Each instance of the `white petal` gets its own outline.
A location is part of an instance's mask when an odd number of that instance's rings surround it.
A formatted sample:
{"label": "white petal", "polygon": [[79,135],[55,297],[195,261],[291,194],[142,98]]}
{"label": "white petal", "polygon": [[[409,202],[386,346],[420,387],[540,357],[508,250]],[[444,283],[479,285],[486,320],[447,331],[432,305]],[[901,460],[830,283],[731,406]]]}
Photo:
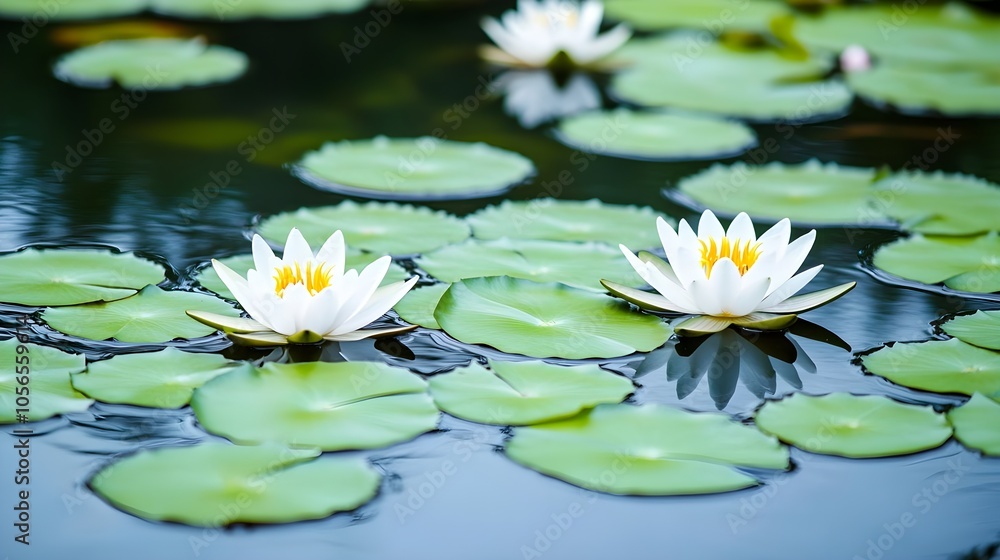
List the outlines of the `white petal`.
{"label": "white petal", "polygon": [[282,259],[286,264],[298,262],[303,264],[312,260],[314,256],[308,243],[297,228],[293,228],[289,234],[283,252]]}
{"label": "white petal", "polygon": [[737,317],[743,316],[751,313],[758,308],[770,287],[770,279],[766,277],[748,281],[747,275],[744,275],[742,281],[742,288],[738,300],[728,312]]}
{"label": "white petal", "polygon": [[740,316],[745,314],[738,311],[741,307],[742,278],[735,263],[730,258],[722,258],[713,266],[709,282],[709,289],[716,295],[717,305],[721,312],[716,314],[731,316]]}
{"label": "white petal", "polygon": [[343,303],[342,293],[329,289],[325,289],[316,294],[309,303],[309,307],[304,313],[301,326],[305,329],[321,335],[325,335],[334,329],[337,313]]}
{"label": "white petal", "polygon": [[260,235],[254,234],[252,241],[252,247],[255,269],[263,273],[267,274],[277,266],[280,261],[274,254],[272,250],[264,239]]}
{"label": "white petal", "polygon": [[573,60],[580,64],[587,64],[604,58],[620,48],[629,40],[632,34],[631,30],[626,25],[618,25],[618,26],[598,37],[584,44],[578,44],[567,49],[570,56]]}
{"label": "white petal", "polygon": [[703,213],[699,221],[697,237],[702,240],[716,239],[717,243],[725,236],[725,231],[718,219],[711,210],[706,209]]}
{"label": "white petal", "polygon": [[621,250],[630,264],[642,279],[648,283],[660,294],[683,312],[697,313],[697,309],[692,299],[683,288],[664,276],[654,265],[642,261],[624,246],[620,245]]}
{"label": "white petal", "polygon": [[770,308],[779,304],[799,291],[818,274],[824,265],[819,265],[794,276],[776,289],[772,286],[772,290],[769,294],[761,303],[757,310],[766,312]]}
{"label": "white petal", "polygon": [[770,265],[771,289],[769,295],[779,288],[793,276],[803,264],[814,243],[817,231],[813,230],[789,244],[784,253],[773,256],[776,260]]}
{"label": "white petal", "polygon": [[744,212],[740,212],[731,223],[727,231],[726,236],[732,241],[739,240],[742,244],[750,240],[751,246],[756,240],[756,234],[754,230],[753,224],[749,216]]}
{"label": "white petal", "polygon": [[342,230],[338,230],[330,236],[317,253],[315,259],[321,262],[326,263],[332,266],[335,275],[342,275],[345,271],[345,262],[346,248]]}
{"label": "white petal", "polygon": [[598,34],[604,11],[603,4],[597,0],[585,0],[580,9],[578,27],[581,36],[594,37]]}
{"label": "white petal", "polygon": [[406,281],[400,282],[379,288],[363,308],[359,312],[337,327],[329,334],[340,335],[360,329],[381,317],[403,298],[419,278],[413,277]]}
{"label": "white petal", "polygon": [[[242,277],[227,266],[213,258],[213,266],[220,278],[241,306],[252,318],[270,328],[266,315],[258,305],[257,298],[250,286],[247,280]],[[252,274],[255,271],[251,270],[248,275]]]}
{"label": "white petal", "polygon": [[349,319],[366,306],[387,273],[392,257],[384,256],[371,263],[359,274],[355,289],[351,293],[338,313],[341,322]]}
{"label": "white petal", "polygon": [[789,218],[786,218],[779,221],[757,239],[761,243],[762,249],[766,246],[769,250],[784,251],[787,247],[789,242],[791,227]]}

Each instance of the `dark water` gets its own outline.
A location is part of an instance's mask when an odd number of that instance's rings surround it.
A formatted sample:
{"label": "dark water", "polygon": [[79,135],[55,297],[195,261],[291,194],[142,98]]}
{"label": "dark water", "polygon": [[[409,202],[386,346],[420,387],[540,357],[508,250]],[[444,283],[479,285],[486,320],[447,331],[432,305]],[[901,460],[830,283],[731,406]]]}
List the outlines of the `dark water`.
{"label": "dark water", "polygon": [[[651,205],[681,218],[697,215],[664,199],[661,190],[710,163],[645,163],[606,158],[581,159],[543,130],[526,131],[502,111],[501,100],[476,97],[496,74],[477,60],[473,47],[482,40],[476,10],[430,10],[409,5],[347,64],[339,46],[372,19],[367,13],[310,22],[193,26],[212,40],[247,52],[253,62],[249,75],[229,85],[150,95],[125,114],[119,90],[85,90],[53,80],[49,67],[62,51],[50,42],[48,27],[15,54],[3,44],[0,89],[0,251],[35,243],[102,243],[163,256],[186,283],[186,273],[212,256],[247,251],[246,233],[257,216],[342,200],[302,185],[280,166],[329,139],[427,135],[442,127],[451,139],[484,141],[523,153],[539,166],[536,180],[511,192],[511,198],[528,199],[548,194],[542,185],[568,170],[573,180],[559,196]],[[157,412],[133,407],[96,405],[88,412],[38,423],[31,444],[31,547],[13,543],[13,438],[5,438],[0,464],[0,551],[11,559],[342,558],[484,559],[523,558],[952,558],[983,551],[1000,541],[1000,460],[982,458],[952,441],[933,451],[891,459],[857,461],[793,452],[794,471],[771,478],[760,488],[714,496],[655,498],[617,497],[586,492],[518,466],[498,453],[505,431],[446,418],[439,431],[398,446],[366,453],[387,476],[379,497],[356,512],[314,522],[212,530],[146,522],[113,509],[86,489],[86,478],[116,456],[144,446],[179,445],[212,438],[198,428],[189,411]],[[757,126],[761,139],[775,137],[781,148],[769,161],[798,162],[811,158],[851,165],[900,167],[929,148],[944,129],[960,135],[953,146],[936,156],[931,169],[967,172],[1000,182],[1000,122],[988,120],[942,120],[893,116],[857,102],[847,118],[790,129]],[[668,378],[664,359],[675,350],[613,361],[607,367],[637,379],[635,402],[658,402],[747,416],[766,394],[844,392],[886,394],[905,401],[955,404],[958,398],[918,393],[863,374],[850,350],[792,335],[799,348],[775,378],[736,372]],[[856,279],[859,288],[836,304],[809,314],[808,319],[833,331],[858,353],[892,340],[923,340],[933,335],[930,322],[949,312],[1000,306],[995,296],[976,300],[885,284],[862,269],[858,252],[896,236],[891,231],[823,229],[808,263],[827,263],[817,288]],[[423,333],[401,339],[419,358],[414,368],[429,374],[474,359],[483,350],[443,341],[441,334]],[[67,163],[67,146],[78,147],[104,118],[115,126],[72,171],[58,180],[52,162]],[[252,152],[243,142],[269,126],[275,111],[295,115],[263,148]],[[344,355],[409,365],[363,342],[343,345]],[[461,215],[498,201],[492,199],[432,205]],[[204,188],[233,161],[241,169],[222,189]],[[12,332],[11,309],[0,309],[0,338]],[[20,26],[0,24],[4,36]],[[218,338],[201,348],[219,348]]]}

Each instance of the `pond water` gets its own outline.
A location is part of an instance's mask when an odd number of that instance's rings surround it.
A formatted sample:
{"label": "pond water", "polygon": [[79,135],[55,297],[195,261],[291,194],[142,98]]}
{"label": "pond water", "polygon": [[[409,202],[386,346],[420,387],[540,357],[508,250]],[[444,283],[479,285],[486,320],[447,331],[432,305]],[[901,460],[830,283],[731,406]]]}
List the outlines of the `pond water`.
{"label": "pond water", "polygon": [[[0,131],[0,251],[32,244],[104,244],[157,256],[173,266],[179,286],[212,257],[246,252],[249,228],[261,217],[302,207],[335,204],[344,197],[310,188],[281,166],[330,139],[422,136],[441,128],[450,139],[485,142],[526,155],[539,169],[534,179],[503,197],[428,204],[461,216],[502,200],[546,196],[648,205],[676,217],[697,218],[697,212],[674,203],[661,192],[712,162],[659,163],[584,156],[561,144],[544,128],[527,130],[504,111],[502,97],[483,95],[500,73],[478,60],[480,8],[433,9],[408,5],[347,63],[340,46],[373,18],[367,11],[305,22],[188,23],[215,42],[244,51],[252,60],[248,75],[228,85],[151,94],[127,110],[118,102],[123,91],[82,89],[53,79],[51,65],[62,52],[46,28],[15,54],[2,48]],[[36,423],[31,444],[31,546],[13,544],[14,462],[11,436],[0,454],[0,547],[7,558],[214,559],[269,557],[461,559],[546,558],[990,558],[1000,542],[1000,463],[951,441],[932,451],[886,459],[853,460],[793,451],[791,472],[763,474],[764,486],[717,495],[660,498],[616,496],[585,491],[525,468],[505,458],[500,448],[510,431],[444,416],[439,430],[404,444],[362,453],[386,476],[377,498],[354,512],[318,521],[272,526],[235,526],[221,531],[146,521],[117,510],[89,491],[87,479],[113,458],[136,449],[217,439],[199,428],[189,408],[167,412],[98,403],[87,411]],[[949,313],[1000,306],[995,294],[963,299],[936,289],[893,286],[862,268],[872,246],[899,235],[889,230],[852,230],[823,228],[806,265],[826,263],[819,288],[856,280],[859,286],[843,299],[806,317],[840,336],[852,349],[792,335],[800,348],[792,377],[779,377],[769,391],[778,397],[792,392],[796,375],[805,393],[884,394],[906,402],[957,404],[962,398],[914,391],[863,373],[853,355],[892,341],[924,340],[933,336],[931,322]],[[931,147],[943,129],[958,138],[930,167],[1000,181],[1000,123],[994,120],[916,118],[881,112],[857,100],[844,118],[787,129],[755,125],[761,143],[772,137],[780,148],[768,160],[795,163],[812,158],[849,165],[898,168]],[[667,376],[664,354],[606,360],[607,368],[636,379],[635,403],[661,402],[699,412],[719,409],[746,419],[762,401],[760,385],[733,372],[709,379]],[[348,359],[378,359],[431,374],[494,352],[454,342],[440,333],[423,330],[399,338],[416,356],[415,362],[392,356],[365,340],[341,346]],[[83,143],[104,118],[115,126],[59,181],[51,163],[67,161],[67,147]],[[62,347],[105,356],[106,344],[82,344],[37,326],[36,335]],[[16,307],[0,308],[0,339],[15,334]],[[220,337],[198,343],[201,350],[227,346]],[[280,113],[288,123],[264,133]],[[248,134],[259,137],[260,150],[245,145]],[[5,21],[0,28],[4,36],[21,25]],[[218,190],[204,187],[225,175]],[[571,179],[555,190],[560,174]],[[224,172],[235,161],[239,173]]]}

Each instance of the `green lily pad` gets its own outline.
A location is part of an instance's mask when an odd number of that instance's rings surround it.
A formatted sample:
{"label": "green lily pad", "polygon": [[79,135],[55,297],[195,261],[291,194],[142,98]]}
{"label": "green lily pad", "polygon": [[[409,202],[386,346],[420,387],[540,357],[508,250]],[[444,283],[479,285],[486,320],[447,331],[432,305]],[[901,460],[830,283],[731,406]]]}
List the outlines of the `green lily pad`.
{"label": "green lily pad", "polygon": [[469,226],[463,221],[449,214],[424,207],[387,203],[371,202],[364,204],[345,201],[336,206],[305,208],[272,216],[262,221],[257,230],[269,243],[283,244],[292,228],[297,227],[311,245],[320,246],[338,229],[343,231],[346,243],[349,247],[379,254],[405,255],[429,251],[448,244],[464,240],[469,237]]}
{"label": "green lily pad", "polygon": [[28,249],[20,252],[0,256],[0,301],[31,306],[59,306],[104,301],[113,301],[131,296],[146,285],[157,284],[164,280],[164,270],[162,266],[127,253],[112,253],[108,251],[84,249]]}
{"label": "green lily pad", "polygon": [[[224,298],[235,301],[235,297],[222,281],[213,267],[209,265],[201,269],[195,277],[201,286],[215,293]],[[217,260],[246,278],[246,271],[255,268],[253,255],[237,255]],[[345,268],[361,270],[382,256],[374,253],[349,252],[345,260]],[[382,282],[383,285],[405,280],[409,278],[409,274],[397,263],[393,262],[390,266],[386,275]]]}
{"label": "green lily pad", "polygon": [[870,201],[871,186],[876,176],[875,170],[840,166],[834,163],[822,164],[814,159],[802,164],[788,165],[777,162],[758,167],[740,162],[731,166],[715,165],[697,174],[681,180],[678,186],[678,191],[700,205],[720,213],[734,215],[745,211],[755,219],[778,220],[789,217],[793,222],[823,225],[884,222],[885,218]]}
{"label": "green lily pad", "polygon": [[562,121],[556,129],[556,136],[562,143],[586,152],[638,160],[683,160],[723,158],[737,155],[756,145],[756,136],[752,129],[741,123],[714,117],[659,111],[633,111],[623,108],[610,111],[595,111],[572,116]]}
{"label": "green lily pad", "polygon": [[370,140],[346,141],[325,144],[321,149],[306,154],[295,168],[295,174],[305,182],[319,189],[363,197],[402,200],[431,200],[477,198],[499,194],[530,177],[536,171],[531,161],[521,155],[484,144],[447,141],[432,137],[413,139],[392,139],[380,136]]}
{"label": "green lily pad", "polygon": [[895,383],[917,389],[945,393],[959,393],[970,395],[979,392],[989,395],[1000,393],[1000,353],[974,346],[957,339],[950,339],[945,341],[935,340],[918,343],[898,343],[878,350],[862,358],[863,365],[870,372],[886,378]]}
{"label": "green lily pad", "polygon": [[983,233],[1000,228],[1000,186],[972,176],[954,174],[911,172],[901,172],[888,177],[876,183],[874,192],[886,214],[899,222],[904,230],[936,235],[967,235]]}
{"label": "green lily pad", "polygon": [[984,311],[980,310],[971,315],[958,316],[948,321],[941,326],[942,330],[948,334],[969,344],[994,350],[1000,350],[1000,311]]}
{"label": "green lily pad", "polygon": [[410,290],[394,308],[398,315],[405,321],[409,323],[432,329],[440,329],[441,327],[434,318],[434,311],[443,295],[451,285],[445,282]]}
{"label": "green lily pad", "polygon": [[447,246],[417,258],[413,261],[421,268],[442,282],[455,282],[462,279],[492,276],[507,276],[542,282],[559,282],[573,287],[603,291],[600,280],[607,277],[619,283],[633,287],[644,286],[644,282],[623,257],[618,249],[599,243],[571,243],[565,242],[499,239],[490,241],[469,240],[461,244]]}
{"label": "green lily pad", "polygon": [[788,450],[775,439],[751,427],[734,422],[726,415],[707,413],[693,413],[654,404],[639,406],[604,404],[566,420],[517,429],[505,448],[508,457],[521,464],[542,473],[588,489],[616,494],[649,495],[699,494],[732,491],[756,485],[759,480],[736,469],[742,467],[785,469],[789,466]]}
{"label": "green lily pad", "polygon": [[883,396],[859,396],[843,393],[813,396],[798,393],[784,399],[766,403],[756,414],[755,422],[760,429],[776,436],[783,441],[809,452],[855,458],[885,457],[913,453],[938,447],[951,437],[952,431],[944,415],[935,412],[931,407],[903,404]]}
{"label": "green lily pad", "polygon": [[552,198],[542,198],[529,201],[503,201],[500,205],[490,206],[467,217],[467,221],[471,226],[475,237],[482,239],[496,239],[503,238],[563,241],[591,241],[608,243],[612,245],[623,244],[635,248],[647,248],[660,246],[660,241],[656,231],[656,218],[661,217],[671,224],[676,224],[673,219],[648,207],[617,205],[606,204],[596,199],[586,201],[560,200]]}
{"label": "green lily pad", "polygon": [[273,446],[238,446],[219,443],[204,443],[196,446],[146,449],[110,465],[95,475],[89,482],[94,491],[117,508],[145,519],[216,528],[236,523],[283,523],[324,518],[338,512],[353,510],[369,501],[377,494],[381,476],[362,458],[325,457],[312,460],[320,453],[316,450],[296,450]]}
{"label": "green lily pad", "polygon": [[743,31],[766,32],[769,28],[769,23],[775,18],[788,14],[789,10],[784,3],[770,0],[756,0],[752,2],[740,3],[727,0],[605,0],[605,12],[607,17],[624,21],[640,30],[657,30],[673,28],[706,28],[715,34],[725,31]]}
{"label": "green lily pad", "polygon": [[191,404],[200,424],[207,430],[241,444],[271,442],[300,447],[317,447],[326,451],[378,448],[409,440],[436,427],[439,413],[426,391],[428,385],[421,378],[404,370],[373,362],[314,362],[294,364],[268,363],[259,368],[240,368],[213,380],[197,390]]}
{"label": "green lily pad", "polygon": [[860,96],[879,106],[887,104],[906,114],[941,113],[946,115],[969,116],[1000,113],[1000,87],[993,69],[933,69],[902,64],[883,63],[867,71],[851,73],[847,76],[848,85]]}
{"label": "green lily pad", "polygon": [[994,231],[977,237],[957,237],[913,235],[879,247],[874,253],[873,264],[876,268],[902,278],[928,284],[943,283],[951,289],[980,293],[1000,292],[1000,236]]}
{"label": "green lily pad", "polygon": [[106,88],[115,83],[124,88],[141,88],[145,90],[169,90],[189,86],[202,86],[234,80],[247,71],[248,59],[243,53],[226,47],[207,45],[200,39],[153,38],[108,41],[76,50],[61,58],[54,67],[54,74],[61,80],[83,87]]}
{"label": "green lily pad", "polygon": [[162,343],[177,339],[191,339],[215,334],[216,329],[202,324],[188,317],[185,312],[189,309],[205,311],[230,316],[238,316],[238,311],[222,300],[197,293],[163,290],[155,286],[148,286],[134,296],[109,303],[98,303],[67,307],[47,309],[42,313],[42,318],[50,327],[66,334],[94,340],[113,340],[130,343]]}
{"label": "green lily pad", "polygon": [[84,411],[95,402],[72,388],[70,374],[85,370],[86,365],[84,355],[69,354],[56,349],[28,343],[23,345],[16,339],[0,340],[0,424],[11,424],[19,421],[18,414],[24,414],[26,421],[39,421],[64,413]]}
{"label": "green lily pad", "polygon": [[139,13],[145,9],[148,0],[83,0],[54,2],[50,0],[0,0],[0,18],[12,19],[31,18],[40,19],[44,15],[46,20],[61,20],[108,18]]}
{"label": "green lily pad", "polygon": [[172,348],[167,348],[156,352],[122,355],[90,364],[86,372],[72,374],[72,384],[75,389],[101,402],[129,404],[154,408],[175,409],[187,405],[195,389],[217,376],[228,371],[236,364],[217,354],[191,353]]}
{"label": "green lily pad", "polygon": [[293,2],[278,0],[241,0],[237,1],[209,0],[150,0],[152,9],[157,12],[166,15],[187,18],[219,19],[223,21],[253,18],[284,19],[304,19],[318,17],[326,14],[354,12],[369,4],[368,0],[297,0]]}
{"label": "green lily pad", "polygon": [[949,420],[954,428],[956,439],[968,447],[982,451],[985,455],[1000,456],[1000,403],[977,393],[963,406],[951,409],[947,414]]}
{"label": "green lily pad", "polygon": [[480,423],[500,425],[526,425],[566,418],[602,403],[619,403],[634,391],[634,385],[627,379],[604,370],[596,365],[587,365],[567,367],[532,361],[521,362],[491,361],[489,371],[476,363],[446,374],[434,376],[429,382],[432,396],[440,409],[457,417]]}
{"label": "green lily pad", "polygon": [[558,358],[575,359],[620,357],[639,351],[650,351],[664,344],[671,337],[672,329],[658,317],[632,311],[628,304],[602,294],[553,283],[541,283],[502,276],[462,280],[451,285],[441,299],[433,315],[445,332],[460,341],[471,344],[485,344],[506,352],[541,358]]}
{"label": "green lily pad", "polygon": [[719,43],[707,43],[696,34],[674,33],[665,36],[633,41],[631,49],[627,47],[617,56],[633,62],[633,66],[613,76],[610,87],[613,96],[628,102],[650,107],[671,107],[719,114],[759,121],[801,121],[842,114],[852,102],[852,92],[840,80],[823,78],[833,66],[832,57],[816,56],[801,59],[785,56],[777,49],[738,50]]}

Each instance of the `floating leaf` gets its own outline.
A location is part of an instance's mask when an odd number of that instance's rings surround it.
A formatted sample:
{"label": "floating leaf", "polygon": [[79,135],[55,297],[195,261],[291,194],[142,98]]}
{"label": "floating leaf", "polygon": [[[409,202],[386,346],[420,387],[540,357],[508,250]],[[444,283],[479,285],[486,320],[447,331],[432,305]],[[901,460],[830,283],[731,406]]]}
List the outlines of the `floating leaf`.
{"label": "floating leaf", "polygon": [[52,20],[95,19],[135,14],[144,10],[148,0],[83,0],[54,2],[50,0],[0,0],[0,18],[20,20],[22,18],[39,18],[45,15],[45,21]]}
{"label": "floating leaf", "polygon": [[487,239],[511,238],[561,241],[591,241],[608,243],[612,245],[623,244],[633,248],[647,248],[660,246],[660,241],[656,232],[656,218],[661,217],[673,225],[675,220],[648,207],[627,206],[606,204],[596,199],[585,201],[559,200],[552,198],[542,198],[529,201],[504,201],[498,206],[490,206],[467,217],[476,238]]}
{"label": "floating leaf", "polygon": [[1000,403],[977,393],[964,405],[950,410],[947,415],[954,428],[956,439],[968,447],[979,450],[988,455],[1000,456]]}
{"label": "floating leaf", "polygon": [[317,447],[327,451],[377,448],[409,440],[436,427],[439,414],[426,390],[428,385],[419,377],[404,370],[373,362],[313,362],[294,364],[268,363],[259,368],[240,368],[217,378],[197,390],[191,404],[201,425],[208,431],[241,443],[275,442],[300,447]]}
{"label": "floating leaf", "polygon": [[318,189],[363,197],[402,200],[431,200],[475,198],[496,195],[525,180],[535,172],[531,161],[518,154],[481,143],[467,143],[442,140],[434,137],[424,137],[416,139],[392,139],[381,136],[371,140],[347,141],[325,144],[321,149],[306,154],[295,168],[296,176]]}
{"label": "floating leaf", "polygon": [[153,10],[159,13],[176,17],[214,19],[225,21],[252,18],[287,19],[300,19],[313,18],[332,13],[343,13],[357,11],[368,4],[368,0],[297,0],[293,2],[278,0],[149,0]]}
{"label": "floating leaf", "polygon": [[885,221],[885,217],[870,203],[871,185],[875,178],[875,170],[840,166],[834,163],[822,164],[814,159],[800,165],[788,165],[777,162],[758,167],[739,162],[731,166],[714,165],[706,170],[682,180],[678,186],[678,191],[703,206],[717,212],[734,215],[745,211],[753,217],[777,221],[784,218],[817,225],[846,224],[865,224]]}
{"label": "floating leaf", "polygon": [[883,396],[859,396],[843,393],[837,393],[817,397],[799,393],[778,401],[768,402],[757,412],[755,422],[761,430],[773,434],[785,442],[810,452],[856,458],[885,457],[913,453],[938,447],[950,438],[952,431],[944,415],[936,413],[932,408],[900,403]]}
{"label": "floating leaf", "polygon": [[588,489],[616,494],[647,495],[699,494],[731,491],[756,485],[758,481],[748,474],[738,471],[736,467],[787,469],[789,460],[788,450],[774,438],[763,434],[751,427],[734,422],[726,415],[707,413],[693,413],[649,403],[643,406],[619,405],[602,405],[566,420],[517,429],[506,445],[506,454],[515,461],[540,472]]}
{"label": "floating leaf", "polygon": [[446,283],[440,283],[411,290],[395,305],[394,309],[401,318],[409,323],[432,329],[440,329],[440,326],[434,318],[433,313],[445,291],[451,286]]}
{"label": "floating leaf", "polygon": [[639,29],[646,30],[656,30],[674,28],[702,28],[707,27],[716,36],[724,31],[746,31],[767,32],[770,21],[788,13],[788,8],[784,3],[770,0],[756,0],[740,5],[729,0],[605,0],[605,11],[608,17],[624,21]]}
{"label": "floating leaf", "polygon": [[756,144],[756,134],[744,124],[719,118],[660,111],[633,111],[623,108],[613,110],[583,113],[563,120],[556,129],[557,138],[566,145],[590,153],[640,160],[683,160],[723,158],[740,154]]}
{"label": "floating leaf", "polygon": [[174,348],[167,348],[156,352],[122,355],[90,364],[86,372],[73,374],[72,382],[74,388],[99,401],[109,403],[119,403],[156,408],[175,409],[187,405],[194,390],[215,377],[229,371],[234,364],[222,356],[215,354],[184,352]]}
{"label": "floating leaf", "polygon": [[461,244],[447,246],[417,258],[413,261],[421,268],[439,280],[446,282],[455,282],[462,279],[492,276],[507,276],[542,282],[558,282],[579,288],[602,290],[600,280],[607,277],[627,286],[642,286],[646,283],[638,276],[618,249],[599,243],[572,243],[562,242],[500,239],[491,241],[469,240]]}
{"label": "floating leaf", "polygon": [[110,41],[79,49],[63,57],[55,66],[54,73],[61,80],[83,87],[107,88],[116,83],[124,88],[141,88],[145,90],[167,90],[190,86],[201,86],[234,80],[247,71],[248,59],[243,53],[226,47],[206,45],[201,39],[152,38]]}
{"label": "floating leaf", "polygon": [[964,315],[955,317],[942,325],[942,330],[948,334],[969,344],[994,350],[1000,350],[1000,311],[984,311],[980,310],[971,315]]}
{"label": "floating leaf", "polygon": [[553,283],[544,284],[502,276],[462,280],[453,284],[441,299],[434,313],[435,318],[445,332],[460,341],[472,344],[487,344],[502,351],[540,358],[553,357],[572,359],[620,357],[638,351],[650,351],[664,344],[673,332],[669,326],[657,317],[632,311],[628,304],[601,294]]}
{"label": "floating leaf", "polygon": [[18,422],[18,414],[23,414],[27,421],[39,421],[64,413],[85,411],[94,401],[73,389],[70,380],[70,374],[85,370],[85,356],[65,353],[56,349],[33,344],[22,344],[16,339],[0,340],[0,425]]}
{"label": "floating leaf", "polygon": [[434,402],[445,412],[470,421],[500,425],[526,425],[566,418],[602,403],[618,403],[635,390],[630,380],[592,365],[566,367],[531,361],[522,362],[490,361],[490,371],[477,364],[432,377],[429,383]]}
{"label": "floating leaf", "polygon": [[950,288],[969,292],[988,293],[1000,291],[1000,236],[994,231],[977,237],[952,237],[915,235],[895,241],[878,248],[873,256],[873,266],[898,277],[927,284],[943,283]]}
{"label": "floating leaf", "polygon": [[387,203],[372,202],[361,204],[345,201],[336,206],[305,208],[272,216],[262,221],[258,229],[261,236],[272,243],[284,243],[291,229],[296,226],[311,245],[320,246],[338,229],[343,231],[347,246],[380,254],[402,255],[429,251],[445,245],[466,239],[469,235],[469,228],[464,221],[443,212],[436,212],[424,207]]}
{"label": "floating leaf", "polygon": [[879,105],[888,104],[904,113],[913,114],[932,112],[931,117],[937,114],[968,116],[1000,113],[1000,85],[997,81],[993,69],[937,69],[883,63],[867,71],[848,74],[847,83],[858,95]]}
{"label": "floating leaf", "polygon": [[863,365],[871,372],[886,378],[895,383],[917,389],[946,393],[959,393],[970,395],[979,392],[989,395],[1000,393],[1000,353],[970,345],[957,338],[944,341],[936,340],[918,343],[899,343],[882,348],[862,358]]}
{"label": "floating leaf", "polygon": [[337,512],[353,510],[372,499],[378,491],[381,476],[361,458],[322,458],[311,460],[320,453],[315,450],[295,450],[274,446],[239,446],[217,443],[205,443],[198,446],[146,449],[112,464],[96,474],[89,484],[96,492],[117,508],[142,518],[157,521],[172,521],[193,525],[217,528],[235,523],[283,523],[324,518]]}
{"label": "floating leaf", "polygon": [[44,310],[41,317],[51,327],[63,333],[93,340],[114,340],[131,343],[161,343],[180,338],[191,339],[206,336],[217,332],[214,328],[202,324],[188,317],[185,312],[188,308],[237,317],[238,312],[225,302],[214,297],[189,292],[175,291],[165,291],[155,286],[148,286],[134,296],[109,303],[98,303]]}
{"label": "floating leaf", "polygon": [[904,230],[937,235],[966,235],[983,233],[1000,227],[1000,186],[968,175],[915,172],[901,172],[888,177],[876,183],[874,195],[887,215],[900,222]]}
{"label": "floating leaf", "polygon": [[106,251],[85,249],[28,249],[23,251],[0,256],[0,301],[33,306],[58,306],[103,301],[113,301],[131,296],[147,285],[156,284],[164,280],[164,270],[162,266],[127,253],[114,253]]}

